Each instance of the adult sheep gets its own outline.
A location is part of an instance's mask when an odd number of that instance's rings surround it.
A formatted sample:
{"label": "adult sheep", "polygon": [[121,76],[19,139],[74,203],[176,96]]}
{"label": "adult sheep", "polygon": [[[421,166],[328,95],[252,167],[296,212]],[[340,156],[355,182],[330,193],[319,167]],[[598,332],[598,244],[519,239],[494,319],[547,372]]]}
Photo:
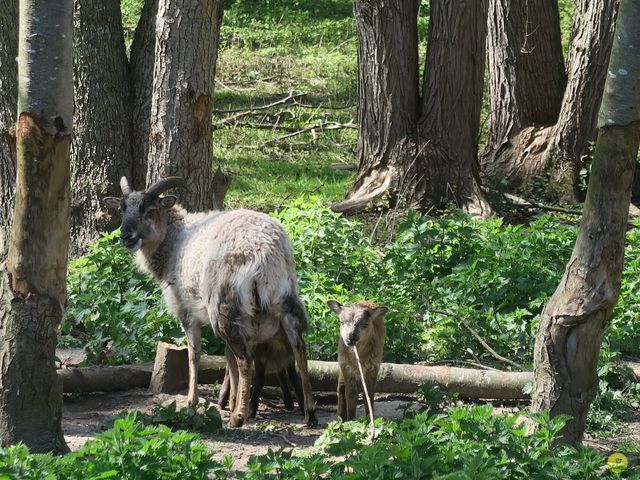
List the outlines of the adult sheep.
{"label": "adult sheep", "polygon": [[180,319],[188,341],[189,371],[188,404],[192,406],[198,402],[197,376],[201,345],[201,323],[210,322],[216,334],[223,339],[235,358],[239,373],[238,398],[229,422],[230,426],[240,427],[248,416],[252,373],[256,346],[264,343],[279,335],[284,335],[290,343],[302,381],[306,423],[310,426],[316,425],[315,405],[308,373],[304,342],[299,333],[306,329],[307,318],[303,303],[299,300],[292,245],[279,222],[265,214],[248,210],[240,210],[188,213],[176,203],[177,198],[172,195],[159,196],[171,188],[187,186],[181,177],[168,177],[160,180],[143,191],[132,191],[126,177],[122,177],[120,184],[123,198],[108,197],[103,200],[107,207],[119,209],[122,215],[121,242],[129,250],[136,253],[137,266],[151,274],[159,281],[167,307]]}

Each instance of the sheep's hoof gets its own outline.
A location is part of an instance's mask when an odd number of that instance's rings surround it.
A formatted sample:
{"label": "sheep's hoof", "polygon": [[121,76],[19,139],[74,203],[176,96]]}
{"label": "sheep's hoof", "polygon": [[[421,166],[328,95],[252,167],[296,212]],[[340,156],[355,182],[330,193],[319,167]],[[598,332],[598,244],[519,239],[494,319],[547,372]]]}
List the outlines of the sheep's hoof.
{"label": "sheep's hoof", "polygon": [[191,408],[195,408],[198,404],[198,400],[199,400],[197,396],[193,397],[188,397],[187,402],[187,406]]}
{"label": "sheep's hoof", "polygon": [[234,428],[238,428],[242,426],[245,420],[242,414],[235,412],[231,414],[229,421],[229,426]]}
{"label": "sheep's hoof", "polygon": [[314,410],[310,412],[306,412],[305,418],[306,424],[306,426],[310,428],[317,427],[318,425],[318,421]]}

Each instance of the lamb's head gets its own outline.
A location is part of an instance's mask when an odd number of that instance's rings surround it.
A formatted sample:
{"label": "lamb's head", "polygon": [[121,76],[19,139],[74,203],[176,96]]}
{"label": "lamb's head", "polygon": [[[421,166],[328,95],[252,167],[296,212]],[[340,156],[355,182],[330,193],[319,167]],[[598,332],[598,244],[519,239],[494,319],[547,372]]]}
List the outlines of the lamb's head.
{"label": "lamb's head", "polygon": [[371,322],[387,314],[388,308],[383,306],[377,306],[371,302],[361,301],[350,305],[344,306],[334,300],[330,300],[326,302],[330,309],[338,315],[340,323],[340,334],[344,343],[348,346],[355,346],[363,335],[367,330]]}
{"label": "lamb's head", "polygon": [[133,191],[125,177],[121,177],[120,186],[123,194],[123,198],[111,197],[104,198],[104,205],[109,208],[119,210],[122,216],[121,233],[121,241],[124,246],[131,251],[135,251],[144,246],[152,247],[162,242],[166,233],[167,217],[167,211],[173,207],[177,200],[175,196],[171,195],[160,196],[160,194],[174,187],[185,187],[185,181],[179,177],[169,177],[161,179],[143,191]]}

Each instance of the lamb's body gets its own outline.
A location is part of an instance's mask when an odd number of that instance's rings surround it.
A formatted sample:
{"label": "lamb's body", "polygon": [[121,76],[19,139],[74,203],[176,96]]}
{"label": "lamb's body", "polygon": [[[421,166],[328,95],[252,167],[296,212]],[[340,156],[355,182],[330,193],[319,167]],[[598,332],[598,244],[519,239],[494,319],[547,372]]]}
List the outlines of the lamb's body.
{"label": "lamb's body", "polygon": [[[386,330],[384,323],[384,315],[387,311],[387,307],[379,307],[371,302],[361,301],[348,306],[343,306],[334,301],[328,301],[330,308],[340,316],[340,333],[338,347],[339,376],[337,393],[338,397],[337,414],[345,421],[352,420],[355,416],[358,399],[358,390],[361,384],[357,360],[353,348],[357,348],[364,376],[364,380],[373,406],[377,379],[382,359]],[[365,401],[365,408],[368,412],[368,406]]]}
{"label": "lamb's body", "polygon": [[236,360],[239,380],[230,387],[239,397],[230,420],[232,426],[240,426],[248,415],[251,378],[257,346],[268,342],[279,334],[288,341],[301,375],[307,424],[316,424],[315,409],[301,334],[307,327],[306,311],[298,296],[293,250],[289,239],[278,221],[262,213],[246,210],[189,214],[175,203],[175,196],[159,197],[160,192],[184,184],[177,176],[159,181],[143,192],[131,191],[125,178],[121,182],[124,197],[104,199],[108,204],[121,210],[123,217],[121,233],[123,245],[137,253],[137,261],[141,269],[148,271],[159,280],[167,306],[180,320],[187,336],[189,349],[189,386],[188,401],[191,406],[198,402],[197,373],[200,354],[200,324],[209,322],[217,335],[223,339]]}

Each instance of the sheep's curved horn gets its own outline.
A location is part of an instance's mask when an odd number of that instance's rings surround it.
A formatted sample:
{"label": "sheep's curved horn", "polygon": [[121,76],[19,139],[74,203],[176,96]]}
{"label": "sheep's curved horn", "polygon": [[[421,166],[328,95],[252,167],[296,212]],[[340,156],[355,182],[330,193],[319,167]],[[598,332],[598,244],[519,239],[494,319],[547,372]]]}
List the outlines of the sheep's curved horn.
{"label": "sheep's curved horn", "polygon": [[163,192],[172,188],[179,187],[186,187],[186,182],[181,177],[175,176],[160,179],[145,190],[145,194],[153,196],[158,196]]}
{"label": "sheep's curved horn", "polygon": [[127,176],[123,176],[120,180],[120,187],[122,192],[124,196],[126,196],[130,194],[132,190],[126,177]]}

